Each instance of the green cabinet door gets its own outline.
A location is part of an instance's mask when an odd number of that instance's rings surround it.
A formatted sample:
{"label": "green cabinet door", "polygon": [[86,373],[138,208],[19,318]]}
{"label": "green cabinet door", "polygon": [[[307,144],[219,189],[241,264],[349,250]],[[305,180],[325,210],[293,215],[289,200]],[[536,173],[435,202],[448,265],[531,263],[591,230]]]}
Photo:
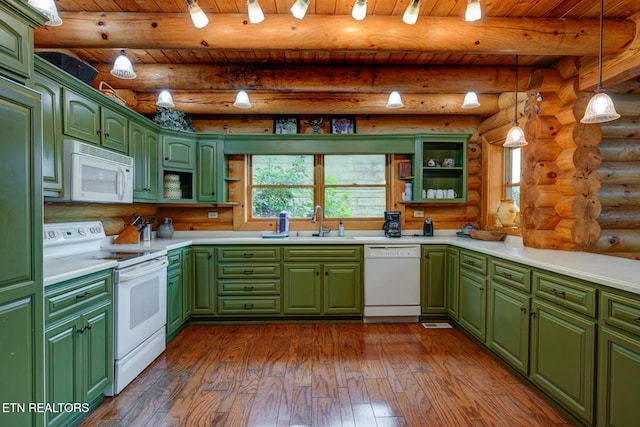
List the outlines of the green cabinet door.
{"label": "green cabinet door", "polygon": [[92,101],[65,88],[62,88],[63,106],[63,133],[70,137],[80,139],[84,141],[98,145],[101,143],[101,134],[100,105],[96,102]]}
{"label": "green cabinet door", "polygon": [[423,314],[447,314],[447,307],[445,286],[446,274],[446,262],[447,246],[421,246],[421,306]]}
{"label": "green cabinet door", "polygon": [[589,424],[593,422],[595,357],[595,322],[572,311],[534,298],[532,305],[531,350],[530,379],[564,407],[576,416]]}
{"label": "green cabinet door", "polygon": [[640,407],[638,399],[638,386],[640,382],[640,337],[618,331],[603,325],[600,331],[599,339],[598,392],[598,425],[603,426],[631,427],[637,426],[640,419]]}
{"label": "green cabinet door", "polygon": [[101,145],[106,148],[121,152],[126,154],[129,150],[129,141],[128,136],[129,120],[123,115],[105,107],[101,107]]}
{"label": "green cabinet door", "polygon": [[193,270],[193,289],[191,311],[192,315],[211,315],[215,313],[215,270],[213,253],[215,248],[209,247],[197,247],[192,247],[191,251]]}
{"label": "green cabinet door", "polygon": [[186,322],[189,318],[191,314],[191,305],[192,283],[191,277],[192,265],[191,248],[184,248],[182,251],[182,263],[181,267],[182,279],[182,323]]}
{"label": "green cabinet door", "polygon": [[195,169],[196,161],[196,148],[195,133],[193,137],[173,135],[162,135],[162,163],[165,169],[176,168],[180,170],[187,170],[192,171]]}
{"label": "green cabinet door", "polygon": [[477,273],[461,269],[460,273],[459,318],[459,324],[484,343],[486,335],[486,277]]}
{"label": "green cabinet door", "polygon": [[363,307],[362,298],[363,293],[360,263],[327,263],[323,265],[324,277],[323,289],[324,291],[324,314],[362,314]]}
{"label": "green cabinet door", "polygon": [[214,203],[218,200],[217,189],[217,145],[216,141],[206,140],[200,140],[197,144],[197,198],[198,202]]}
{"label": "green cabinet door", "polygon": [[57,83],[39,74],[35,74],[34,79],[34,89],[40,93],[42,98],[43,134],[42,170],[43,180],[43,191],[45,196],[49,196],[58,197],[63,195],[63,180],[62,176],[63,160],[62,133],[60,128],[61,122],[60,106],[61,104],[61,86]]}
{"label": "green cabinet door", "polygon": [[452,247],[447,248],[446,270],[447,311],[450,317],[455,320],[458,321],[459,297],[459,278],[460,256],[459,249]]}
{"label": "green cabinet door", "polygon": [[42,17],[24,2],[15,1],[11,2],[3,1],[0,5],[0,74],[23,83],[28,82],[32,75],[33,69],[33,46],[34,42],[33,29],[39,27],[43,24]]}
{"label": "green cabinet door", "polygon": [[129,155],[134,158],[134,201],[155,202],[159,200],[159,168],[158,161],[159,145],[158,136],[156,132],[132,121],[129,127]]}
{"label": "green cabinet door", "polygon": [[524,375],[528,375],[529,353],[529,326],[531,297],[527,294],[510,289],[504,285],[491,281],[489,288],[487,326],[487,345],[508,363]]}
{"label": "green cabinet door", "polygon": [[106,301],[101,305],[81,315],[79,333],[81,330],[83,349],[82,371],[83,385],[83,402],[90,402],[98,398],[102,398],[104,389],[113,381],[114,370],[113,372],[112,330],[113,318],[111,301]]}
{"label": "green cabinet door", "polygon": [[283,286],[284,314],[321,314],[322,310],[322,280],[320,276],[321,272],[321,265],[317,263],[313,264],[299,263],[285,263],[283,267],[284,273]]}
{"label": "green cabinet door", "polygon": [[167,281],[167,313],[166,334],[169,338],[175,331],[179,329],[182,323],[182,280],[181,269],[169,270]]}

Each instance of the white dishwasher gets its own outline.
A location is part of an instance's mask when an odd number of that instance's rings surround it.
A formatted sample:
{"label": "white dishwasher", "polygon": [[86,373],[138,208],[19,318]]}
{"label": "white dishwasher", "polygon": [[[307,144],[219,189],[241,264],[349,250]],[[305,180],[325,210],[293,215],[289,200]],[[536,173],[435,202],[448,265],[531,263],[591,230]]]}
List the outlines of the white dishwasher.
{"label": "white dishwasher", "polygon": [[418,322],[420,313],[420,245],[410,244],[364,245],[364,323],[385,322]]}

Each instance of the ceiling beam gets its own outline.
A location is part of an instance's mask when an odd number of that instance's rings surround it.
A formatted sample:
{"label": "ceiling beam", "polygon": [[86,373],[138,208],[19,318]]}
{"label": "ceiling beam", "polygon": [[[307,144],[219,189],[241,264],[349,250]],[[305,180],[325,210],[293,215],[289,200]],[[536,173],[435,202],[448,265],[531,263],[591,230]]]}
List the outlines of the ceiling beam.
{"label": "ceiling beam", "polygon": [[[346,15],[311,15],[299,22],[287,14],[268,15],[262,24],[249,24],[245,14],[212,14],[210,25],[197,31],[186,13],[110,13],[66,12],[60,14],[65,24],[57,27],[44,26],[35,31],[35,48],[67,48],[88,49],[101,48],[124,49],[191,49],[272,50],[310,50],[352,52],[414,51],[421,52],[452,52],[474,54],[495,54],[596,56],[598,52],[599,21],[571,19],[484,18],[479,21],[469,23],[457,17],[423,17],[413,26],[405,25],[398,16],[368,16],[364,21],[356,21]],[[620,53],[635,37],[636,23],[632,20],[606,20],[604,25],[606,34],[603,47],[605,54]]]}
{"label": "ceiling beam", "polygon": [[[489,94],[497,94],[514,89],[515,81],[515,69],[511,67],[501,67],[483,66],[479,67],[362,65],[342,66],[325,64],[319,65],[284,64],[133,64],[138,78],[131,80],[119,79],[109,74],[113,64],[92,64],[99,72],[94,82],[105,81],[114,88],[134,90],[138,92],[152,92],[168,88],[172,90],[228,90],[232,89],[319,92],[380,92],[389,89],[410,93],[464,93],[468,91]],[[532,68],[519,66],[518,87],[527,87]]]}
{"label": "ceiling beam", "polygon": [[[448,114],[486,116],[499,112],[498,95],[479,95],[480,107],[473,109],[461,109],[464,94],[402,94],[404,108],[392,109],[386,108],[388,93],[336,93],[324,94],[316,92],[300,93],[266,92],[255,91],[249,92],[252,108],[242,109],[232,106],[236,95],[236,91],[219,91],[211,93],[172,92],[175,109],[190,114],[278,114],[355,114],[363,115],[372,114],[401,114],[444,115]],[[157,93],[138,93],[136,111],[142,114],[152,114],[156,112]]]}

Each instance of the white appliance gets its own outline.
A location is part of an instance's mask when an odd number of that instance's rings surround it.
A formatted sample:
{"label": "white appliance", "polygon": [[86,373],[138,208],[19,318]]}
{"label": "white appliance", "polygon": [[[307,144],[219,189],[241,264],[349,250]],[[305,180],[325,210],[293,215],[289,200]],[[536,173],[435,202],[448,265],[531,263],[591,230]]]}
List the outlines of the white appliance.
{"label": "white appliance", "polygon": [[75,265],[84,265],[94,259],[96,263],[111,259],[117,263],[113,275],[114,296],[113,303],[114,318],[113,333],[113,353],[114,383],[105,391],[105,395],[112,396],[119,393],[165,350],[166,301],[167,283],[167,261],[166,250],[146,251],[121,251],[101,248],[101,244],[105,242],[105,234],[101,222],[97,221],[44,224],[44,271],[58,272],[61,265],[68,265],[70,269]]}
{"label": "white appliance", "polygon": [[364,246],[364,323],[385,322],[418,322],[420,313],[420,245],[386,244]]}
{"label": "white appliance", "polygon": [[54,201],[109,203],[133,203],[134,159],[128,156],[75,140],[64,140],[64,165],[63,170],[64,194],[63,198],[49,198]]}

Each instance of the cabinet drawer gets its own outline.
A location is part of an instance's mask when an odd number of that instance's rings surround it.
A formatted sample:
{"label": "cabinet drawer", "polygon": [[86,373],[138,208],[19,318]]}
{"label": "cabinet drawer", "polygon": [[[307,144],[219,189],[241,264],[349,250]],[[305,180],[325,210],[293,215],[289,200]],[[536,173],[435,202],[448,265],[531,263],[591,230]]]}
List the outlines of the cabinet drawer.
{"label": "cabinet drawer", "polygon": [[473,271],[475,271],[484,275],[487,273],[487,257],[481,254],[472,252],[464,251],[460,251],[460,264],[461,268],[467,269]]}
{"label": "cabinet drawer", "polygon": [[286,247],[284,250],[284,261],[360,261],[362,257],[362,246],[344,246],[339,246],[324,247],[312,246],[302,246]]}
{"label": "cabinet drawer", "polygon": [[556,276],[539,272],[533,272],[533,291],[535,295],[576,311],[590,316],[595,318],[596,310],[596,303],[595,298],[596,292],[595,288],[568,278],[561,276]]}
{"label": "cabinet drawer", "polygon": [[181,267],[181,250],[176,250],[174,253],[173,251],[168,253],[168,267],[167,265],[168,270],[171,270],[176,269]]}
{"label": "cabinet drawer", "polygon": [[277,247],[216,247],[218,261],[245,261],[249,260],[268,261],[280,261],[281,253],[281,248]]}
{"label": "cabinet drawer", "polygon": [[280,280],[264,280],[260,279],[256,280],[233,279],[231,280],[221,280],[217,281],[217,287],[218,295],[280,295]]}
{"label": "cabinet drawer", "polygon": [[111,283],[111,272],[109,269],[108,273],[100,273],[83,277],[83,278],[51,286],[45,289],[45,322],[61,317],[102,300],[105,299],[111,300],[112,288]]}
{"label": "cabinet drawer", "polygon": [[489,262],[489,271],[491,279],[528,293],[531,291],[531,271],[529,268],[501,260],[491,259]]}
{"label": "cabinet drawer", "polygon": [[246,278],[250,277],[255,278],[280,278],[280,263],[264,263],[262,264],[218,264],[217,273],[218,271],[218,278]]}
{"label": "cabinet drawer", "polygon": [[280,297],[253,297],[255,298],[223,296],[218,298],[218,314],[250,314],[254,313],[259,314],[280,314],[281,308]]}
{"label": "cabinet drawer", "polygon": [[601,295],[600,301],[602,317],[605,323],[619,328],[640,336],[640,301],[603,291]]}

